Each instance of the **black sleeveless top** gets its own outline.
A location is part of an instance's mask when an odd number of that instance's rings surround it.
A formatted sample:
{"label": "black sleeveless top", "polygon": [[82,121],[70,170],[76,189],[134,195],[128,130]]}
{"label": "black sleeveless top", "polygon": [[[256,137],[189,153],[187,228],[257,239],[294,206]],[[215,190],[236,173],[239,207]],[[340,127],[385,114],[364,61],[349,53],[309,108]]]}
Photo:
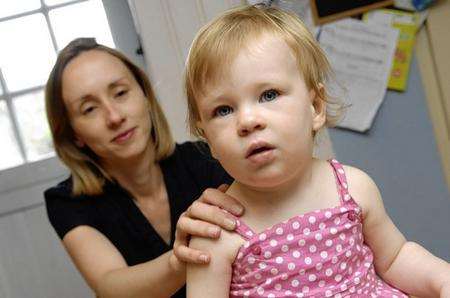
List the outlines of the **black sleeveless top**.
{"label": "black sleeveless top", "polygon": [[[223,183],[231,183],[232,179],[214,159],[210,156],[206,146],[202,143],[187,142],[182,144],[177,144],[174,153],[166,159],[160,162],[169,200],[171,216],[171,240],[169,245],[162,239],[137,206],[130,195],[120,185],[108,181],[105,185],[103,194],[96,196],[81,195],[75,197],[71,196],[71,182],[70,178],[45,191],[44,195],[49,219],[53,227],[61,239],[72,229],[81,225],[88,225],[98,230],[110,240],[120,252],[129,266],[139,264],[154,259],[173,248],[176,224],[179,217],[201,194],[206,188],[218,186]],[[185,288],[179,291],[172,297],[185,297]]]}

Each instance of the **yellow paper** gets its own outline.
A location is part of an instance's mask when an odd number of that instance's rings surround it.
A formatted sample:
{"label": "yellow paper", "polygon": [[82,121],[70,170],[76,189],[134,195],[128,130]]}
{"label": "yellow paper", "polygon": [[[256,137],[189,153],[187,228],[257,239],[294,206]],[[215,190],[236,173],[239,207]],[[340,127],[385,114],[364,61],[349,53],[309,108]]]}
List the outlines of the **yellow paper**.
{"label": "yellow paper", "polygon": [[388,89],[400,91],[406,90],[409,71],[413,50],[418,20],[418,15],[414,13],[410,13],[391,9],[379,9],[365,13],[362,19],[370,23],[385,25],[389,25],[400,30],[394,58],[392,64],[391,72],[388,84]]}

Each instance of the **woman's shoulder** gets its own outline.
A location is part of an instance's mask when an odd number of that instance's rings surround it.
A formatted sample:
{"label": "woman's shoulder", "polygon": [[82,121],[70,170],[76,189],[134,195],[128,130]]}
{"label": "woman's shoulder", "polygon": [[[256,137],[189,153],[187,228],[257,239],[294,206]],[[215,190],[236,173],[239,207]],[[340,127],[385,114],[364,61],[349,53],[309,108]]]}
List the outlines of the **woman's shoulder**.
{"label": "woman's shoulder", "polygon": [[44,191],[44,196],[46,200],[48,199],[52,199],[56,197],[62,197],[67,198],[71,197],[72,189],[72,179],[73,178],[69,177],[66,179],[61,181],[55,185],[49,188]]}
{"label": "woman's shoulder", "polygon": [[174,170],[178,170],[178,175],[185,176],[182,174],[188,175],[187,179],[195,180],[201,186],[202,190],[209,187],[217,187],[221,184],[226,183],[231,183],[232,181],[231,177],[227,174],[218,161],[212,157],[209,147],[205,142],[199,141],[194,142],[190,141],[176,145],[175,151],[170,158],[162,162],[163,168]]}
{"label": "woman's shoulder", "polygon": [[92,206],[93,200],[97,196],[92,196],[84,194],[76,195],[72,194],[72,181],[71,177],[68,178],[49,188],[44,191],[44,197],[48,213],[51,215],[58,212],[59,213],[68,210],[75,210],[88,209]]}
{"label": "woman's shoulder", "polygon": [[182,143],[177,143],[174,153],[165,161],[162,161],[171,167],[179,168],[180,167],[186,167],[198,173],[204,171],[208,172],[213,169],[217,171],[224,172],[220,165],[218,161],[211,156],[210,150],[208,146],[205,142],[199,141],[194,142],[190,141]]}
{"label": "woman's shoulder", "polygon": [[177,143],[175,148],[174,155],[177,155],[185,157],[189,157],[197,159],[201,159],[206,161],[215,162],[215,158],[212,158],[210,150],[208,144],[202,141],[188,141],[181,143]]}
{"label": "woman's shoulder", "polygon": [[72,195],[72,181],[70,177],[44,191],[44,195],[48,219],[61,239],[63,238],[65,234],[73,228],[80,225],[87,225],[94,226],[93,204],[92,197],[84,195],[78,195],[76,196]]}

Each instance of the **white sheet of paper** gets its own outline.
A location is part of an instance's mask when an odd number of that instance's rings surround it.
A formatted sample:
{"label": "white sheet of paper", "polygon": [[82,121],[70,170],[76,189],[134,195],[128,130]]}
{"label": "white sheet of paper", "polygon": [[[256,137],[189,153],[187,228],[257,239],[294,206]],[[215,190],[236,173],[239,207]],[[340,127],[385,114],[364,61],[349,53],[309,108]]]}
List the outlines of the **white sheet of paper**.
{"label": "white sheet of paper", "polygon": [[[344,117],[337,126],[363,132],[370,128],[385,95],[392,62],[397,42],[398,29],[370,24],[350,18],[322,26],[319,40],[322,47],[325,51],[336,75],[337,81],[345,87],[347,92],[343,101],[351,106],[345,110]],[[338,90],[335,85],[331,90]]]}

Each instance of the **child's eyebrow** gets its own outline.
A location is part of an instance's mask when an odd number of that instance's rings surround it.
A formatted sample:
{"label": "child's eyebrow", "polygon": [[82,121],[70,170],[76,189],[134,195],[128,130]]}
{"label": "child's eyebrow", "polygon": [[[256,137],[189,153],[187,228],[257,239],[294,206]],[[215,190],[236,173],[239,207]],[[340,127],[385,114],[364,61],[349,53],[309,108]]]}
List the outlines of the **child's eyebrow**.
{"label": "child's eyebrow", "polygon": [[223,103],[230,97],[223,94],[221,94],[217,96],[209,96],[203,99],[199,105],[198,103],[199,111],[207,111],[215,107],[219,104]]}

